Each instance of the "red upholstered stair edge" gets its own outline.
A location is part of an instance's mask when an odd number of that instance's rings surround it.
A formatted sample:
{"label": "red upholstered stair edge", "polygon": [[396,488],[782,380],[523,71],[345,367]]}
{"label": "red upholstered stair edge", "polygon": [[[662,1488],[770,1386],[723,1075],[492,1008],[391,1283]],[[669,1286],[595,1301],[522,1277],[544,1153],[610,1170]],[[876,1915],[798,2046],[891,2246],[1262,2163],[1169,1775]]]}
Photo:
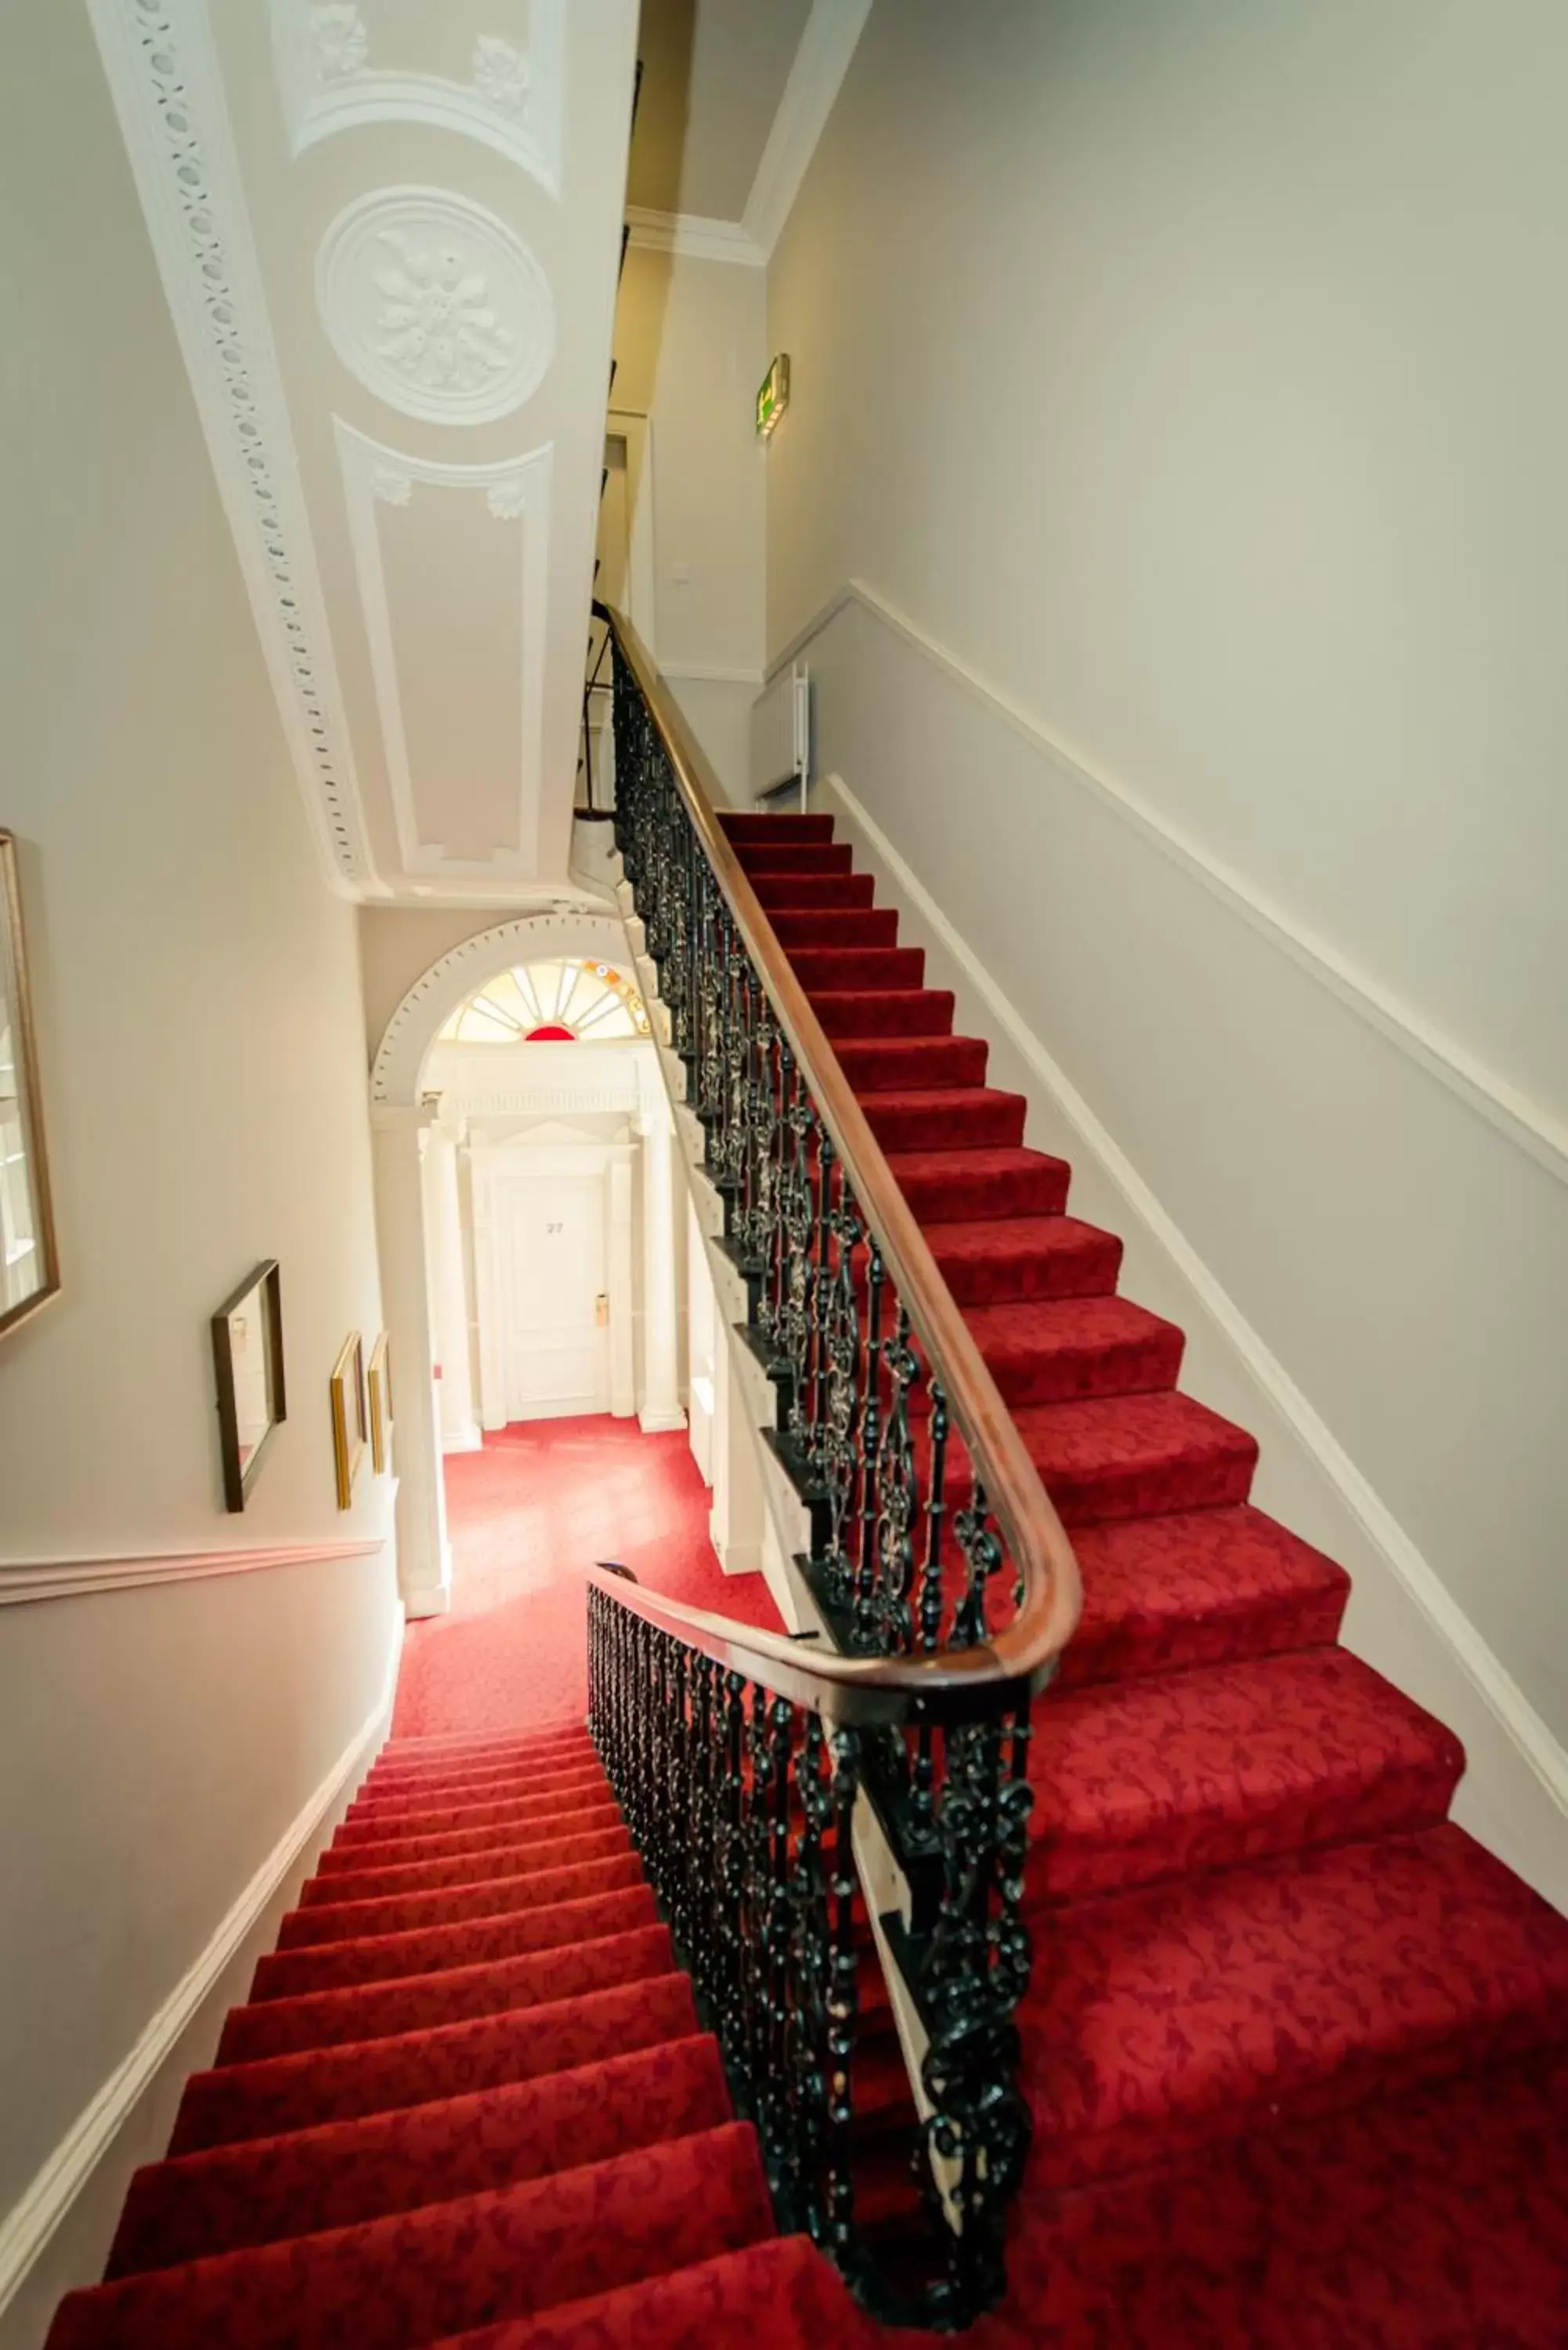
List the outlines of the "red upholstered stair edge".
{"label": "red upholstered stair edge", "polygon": [[[1449,1731],[1336,1644],[1349,1585],[1337,1565],[1251,1504],[1255,1440],[1179,1390],[1181,1332],[1118,1295],[1120,1241],[1070,1216],[1065,1163],[1026,1147],[1023,1099],[985,1085],[984,1045],[952,1035],[952,1009],[821,818],[726,817],[814,997],[1076,1545],[1085,1592],[1081,1630],[1034,1715],[1028,1908],[1039,1963],[1018,2019],[1034,2144],[1011,2227],[1008,2301],[971,2331],[973,2350],[1563,2350],[1568,2318],[1568,1925],[1445,1816],[1464,1758]],[[538,1731],[399,1739],[378,1760],[222,2036],[215,2064],[187,2084],[168,2157],[133,2179],[105,2283],[63,2303],[48,2350],[618,2350],[741,2341],[769,2350],[883,2338],[808,2241],[776,2237],[752,2132],[733,2120],[722,2073],[584,1723],[568,1718]],[[896,2252],[909,2208],[909,2088],[867,1922],[861,1912],[857,2169],[861,2216]],[[948,1500],[964,1499],[971,1470],[960,1440],[949,1444]]]}

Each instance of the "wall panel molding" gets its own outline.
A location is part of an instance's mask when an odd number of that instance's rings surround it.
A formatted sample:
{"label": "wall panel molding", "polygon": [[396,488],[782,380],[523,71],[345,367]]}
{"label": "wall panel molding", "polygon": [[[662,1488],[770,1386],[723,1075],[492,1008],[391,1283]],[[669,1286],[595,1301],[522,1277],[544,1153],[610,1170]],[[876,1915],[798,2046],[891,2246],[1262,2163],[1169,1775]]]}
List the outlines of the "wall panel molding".
{"label": "wall panel molding", "polygon": [[476,140],[524,169],[552,198],[561,194],[566,101],[566,0],[529,0],[527,42],[523,47],[492,31],[475,34],[466,82],[416,68],[386,54],[356,0],[270,0],[275,57],[291,149],[296,157],[316,142],[368,124],[422,124]]}
{"label": "wall panel molding", "polygon": [[[423,875],[529,880],[534,877],[535,803],[543,779],[545,669],[548,628],[548,563],[553,449],[550,443],[514,458],[484,464],[454,464],[417,457],[378,443],[335,416],[333,421],[401,861],[406,871]],[[462,541],[477,526],[509,529],[515,536],[521,601],[521,644],[502,653],[505,673],[497,679],[496,706],[520,711],[513,842],[495,842],[487,857],[457,857],[424,833],[419,811],[420,783],[410,748],[408,703],[410,693],[422,693],[433,713],[448,688],[439,658],[419,668],[424,644],[419,614],[399,611],[388,572],[381,514],[384,507],[404,509],[431,494],[444,502],[454,565],[462,561]],[[445,774],[429,780],[437,793],[451,783]]]}
{"label": "wall panel molding", "polygon": [[848,606],[857,607],[944,672],[1176,865],[1559,1180],[1568,1184],[1568,1128],[1293,918],[1241,875],[1165,820],[1136,794],[1092,768],[1063,745],[1023,706],[950,651],[862,579],[848,579],[767,662],[766,681],[771,684]]}

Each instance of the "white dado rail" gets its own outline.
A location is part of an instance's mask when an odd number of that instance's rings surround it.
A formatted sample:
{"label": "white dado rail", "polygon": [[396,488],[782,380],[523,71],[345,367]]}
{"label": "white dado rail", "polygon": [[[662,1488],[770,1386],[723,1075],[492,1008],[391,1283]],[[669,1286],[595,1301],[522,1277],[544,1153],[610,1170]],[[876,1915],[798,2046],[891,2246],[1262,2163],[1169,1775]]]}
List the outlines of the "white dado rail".
{"label": "white dado rail", "polygon": [[377,1556],[387,1547],[385,1536],[337,1541],[209,1550],[100,1555],[96,1557],[0,1561],[0,1607],[87,1596],[124,1589],[263,1571],[302,1565],[328,1565]]}

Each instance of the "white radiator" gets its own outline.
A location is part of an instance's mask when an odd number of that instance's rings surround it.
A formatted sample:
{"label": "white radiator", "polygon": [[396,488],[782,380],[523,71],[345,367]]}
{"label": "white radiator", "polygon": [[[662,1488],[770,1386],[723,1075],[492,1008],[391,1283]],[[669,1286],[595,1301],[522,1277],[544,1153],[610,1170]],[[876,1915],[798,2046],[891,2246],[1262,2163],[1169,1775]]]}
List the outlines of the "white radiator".
{"label": "white radiator", "polygon": [[792,670],[779,674],[753,706],[751,769],[753,795],[758,798],[772,797],[795,787],[804,805],[811,776],[811,689],[807,664],[796,661]]}

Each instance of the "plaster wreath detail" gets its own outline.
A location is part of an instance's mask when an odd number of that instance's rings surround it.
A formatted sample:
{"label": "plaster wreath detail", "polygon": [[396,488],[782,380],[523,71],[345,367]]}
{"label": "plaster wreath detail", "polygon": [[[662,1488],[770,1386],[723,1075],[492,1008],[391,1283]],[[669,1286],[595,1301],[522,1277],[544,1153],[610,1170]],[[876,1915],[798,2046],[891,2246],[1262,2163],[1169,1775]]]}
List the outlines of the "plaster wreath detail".
{"label": "plaster wreath detail", "polygon": [[369,51],[369,35],[355,0],[321,0],[309,10],[309,26],[312,53],[318,78],[323,83],[348,79],[364,69]]}
{"label": "plaster wreath detail", "polygon": [[472,60],[472,83],[475,95],[497,112],[520,119],[526,109],[532,79],[526,57],[508,42],[495,36],[482,36],[477,39]]}
{"label": "plaster wreath detail", "polygon": [[554,356],[555,321],[550,288],[537,262],[504,221],[447,190],[407,188],[376,192],[350,205],[327,230],[317,262],[317,285],[323,322],[338,357],[371,390],[404,413],[448,423],[480,423],[508,414],[535,390]]}
{"label": "plaster wreath detail", "polygon": [[409,505],[411,500],[412,482],[410,475],[388,465],[379,464],[373,469],[370,479],[373,494],[382,503],[401,507]]}

